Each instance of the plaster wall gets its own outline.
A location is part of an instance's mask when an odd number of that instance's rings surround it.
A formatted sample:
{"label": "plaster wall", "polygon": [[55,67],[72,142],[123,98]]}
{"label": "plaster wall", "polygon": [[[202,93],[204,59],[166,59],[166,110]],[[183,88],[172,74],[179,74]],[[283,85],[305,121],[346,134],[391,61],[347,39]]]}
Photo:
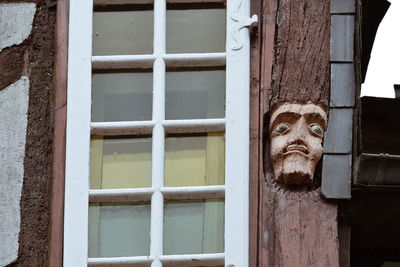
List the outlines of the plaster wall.
{"label": "plaster wall", "polygon": [[52,149],[53,115],[53,88],[54,44],[56,9],[56,0],[7,0],[0,3],[0,167],[0,266],[48,266],[49,230],[49,220]]}
{"label": "plaster wall", "polygon": [[[26,135],[27,119],[27,114],[29,102],[29,78],[24,75],[21,79],[6,88],[0,92],[0,167],[0,207],[0,237],[3,249],[0,250],[0,266],[5,266],[17,260],[18,254],[18,241],[20,229],[20,202],[24,172],[24,162]],[[32,29],[33,18],[36,11],[36,5],[33,3],[21,3],[19,4],[0,4],[0,51],[7,47],[20,44],[29,36]]]}
{"label": "plaster wall", "polygon": [[24,76],[18,81],[0,92],[0,167],[0,202],[0,239],[2,243],[2,248],[0,251],[0,266],[4,266],[16,260],[18,256],[18,238],[20,230],[20,202],[24,170],[24,162],[26,134],[28,102],[29,81],[28,77]]}
{"label": "plaster wall", "polygon": [[36,7],[34,3],[21,3],[11,4],[4,3],[0,5],[0,51],[6,47],[19,44],[23,42],[29,35],[31,31],[32,27],[33,18],[36,11]]}

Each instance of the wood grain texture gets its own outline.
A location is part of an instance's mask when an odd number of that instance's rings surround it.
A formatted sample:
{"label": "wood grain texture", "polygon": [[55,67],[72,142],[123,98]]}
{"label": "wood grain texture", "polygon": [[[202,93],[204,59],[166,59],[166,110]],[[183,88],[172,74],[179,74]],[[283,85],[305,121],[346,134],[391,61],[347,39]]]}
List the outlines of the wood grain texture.
{"label": "wood grain texture", "polygon": [[351,233],[351,227],[347,225],[339,225],[338,231],[338,235],[340,247],[339,251],[340,267],[350,267],[350,251],[351,245],[350,247]]}
{"label": "wood grain texture", "polygon": [[[249,266],[258,266],[258,236],[259,188],[258,184],[260,177],[259,175],[260,163],[260,126],[260,54],[261,38],[258,39],[260,27],[256,27],[251,33],[250,46],[250,116],[250,151],[249,174],[249,196],[250,194],[249,204]],[[257,14],[259,18],[261,18],[260,13],[262,0],[251,0],[251,14]]]}
{"label": "wood grain texture", "polygon": [[[277,0],[263,0],[262,5],[260,28],[261,38],[260,68],[261,72],[260,83],[260,120],[259,167],[259,195],[258,212],[259,216],[258,223],[258,266],[274,266],[269,263],[269,260],[273,254],[273,247],[272,238],[268,238],[268,230],[273,229],[272,223],[273,219],[272,209],[265,208],[265,204],[268,203],[269,193],[268,186],[265,179],[264,166],[265,162],[269,162],[264,158],[265,145],[268,145],[268,138],[265,138],[264,131],[265,125],[269,125],[265,121],[269,107],[270,100],[272,96],[272,68],[274,61],[274,45],[276,24]],[[268,153],[266,155],[268,158]]]}
{"label": "wood grain texture", "polygon": [[64,194],[65,172],[66,127],[67,111],[66,107],[67,97],[67,82],[68,48],[68,17],[69,1],[57,0],[56,43],[55,66],[55,73],[53,81],[55,89],[54,110],[54,119],[55,123],[54,128],[53,153],[52,172],[51,197],[50,216],[50,242],[48,258],[49,266],[60,267],[63,265],[63,260],[64,208]]}
{"label": "wood grain texture", "polygon": [[290,189],[289,187],[274,183],[269,181],[265,183],[264,194],[265,200],[263,212],[265,216],[266,222],[264,223],[263,236],[264,253],[259,266],[288,267],[310,266],[317,267],[339,267],[339,248],[337,214],[337,205],[326,201],[322,196],[320,190],[308,190],[304,188]]}
{"label": "wood grain texture", "polygon": [[261,63],[260,98],[260,111],[263,128],[260,158],[263,166],[259,187],[259,241],[258,266],[269,267],[285,266],[284,267],[322,266],[339,267],[339,248],[337,222],[337,205],[324,200],[321,194],[320,189],[314,186],[306,187],[293,187],[281,185],[273,182],[273,173],[269,157],[269,138],[268,134],[269,116],[268,112],[279,102],[298,102],[303,103],[312,102],[322,104],[327,110],[329,103],[330,69],[330,0],[264,0],[263,7]]}
{"label": "wood grain texture", "polygon": [[305,103],[309,101],[322,104],[326,108],[329,102],[329,82],[330,56],[329,52],[330,46],[330,0],[324,0],[319,1],[311,0],[279,0],[277,18],[275,44],[275,60],[272,77],[273,83],[273,92],[272,105],[281,102],[287,101]]}
{"label": "wood grain texture", "polygon": [[337,206],[324,201],[319,191],[303,192],[289,192],[285,189],[280,189],[276,188],[274,194],[275,208],[274,212],[275,248],[275,266],[318,266],[323,267],[328,266],[332,267],[339,266],[337,225]]}

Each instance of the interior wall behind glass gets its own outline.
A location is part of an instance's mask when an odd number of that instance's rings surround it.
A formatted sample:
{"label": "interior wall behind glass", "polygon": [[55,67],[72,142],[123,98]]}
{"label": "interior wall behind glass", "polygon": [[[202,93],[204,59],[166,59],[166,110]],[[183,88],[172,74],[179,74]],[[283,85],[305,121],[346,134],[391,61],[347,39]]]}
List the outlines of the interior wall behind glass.
{"label": "interior wall behind glass", "polygon": [[105,8],[100,12],[97,11],[93,12],[93,56],[104,55],[109,55],[152,54],[153,50],[153,10],[124,10],[122,5],[119,11],[112,11],[116,6],[112,7],[108,10]]}
{"label": "interior wall behind glass", "polygon": [[167,10],[166,29],[167,53],[194,53],[217,52],[225,52],[226,40],[226,9],[190,9],[188,10]]}
{"label": "interior wall behind glass", "polygon": [[94,73],[92,76],[92,121],[96,122],[111,121],[136,121],[151,120],[152,116],[152,90],[153,74],[150,72],[112,72],[108,73]]}
{"label": "interior wall behind glass", "polygon": [[99,204],[91,204],[89,208],[89,257],[111,257],[134,256],[145,256],[150,254],[150,203],[101,203]]}
{"label": "interior wall behind glass", "polygon": [[224,252],[224,200],[207,199],[207,200],[170,201],[166,203],[164,213],[164,254],[168,255],[177,254],[219,253]]}
{"label": "interior wall behind glass", "polygon": [[225,118],[225,70],[209,70],[205,69],[200,71],[167,71],[166,76],[166,119],[196,119],[219,118]]}
{"label": "interior wall behind glass", "polygon": [[223,185],[225,181],[225,144],[224,133],[208,133],[207,135],[189,136],[167,136],[165,143],[165,186],[194,186],[217,185]]}
{"label": "interior wall behind glass", "polygon": [[91,189],[104,189],[127,188],[132,188],[151,187],[152,145],[151,137],[140,138],[136,137],[111,137],[93,136],[91,140],[90,182]]}

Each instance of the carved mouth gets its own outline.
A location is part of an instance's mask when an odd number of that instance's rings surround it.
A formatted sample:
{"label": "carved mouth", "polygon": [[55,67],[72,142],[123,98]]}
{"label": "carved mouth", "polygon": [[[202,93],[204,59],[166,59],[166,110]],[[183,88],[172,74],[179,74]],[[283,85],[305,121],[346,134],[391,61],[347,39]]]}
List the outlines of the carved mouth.
{"label": "carved mouth", "polygon": [[304,145],[300,145],[295,144],[287,146],[284,152],[284,154],[295,153],[301,153],[306,155],[308,154],[308,150],[306,146]]}

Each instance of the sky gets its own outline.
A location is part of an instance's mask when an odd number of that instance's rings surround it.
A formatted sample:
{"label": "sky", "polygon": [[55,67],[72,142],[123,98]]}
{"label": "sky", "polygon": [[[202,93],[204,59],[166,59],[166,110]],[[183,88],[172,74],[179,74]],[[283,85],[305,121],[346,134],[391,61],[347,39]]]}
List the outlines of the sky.
{"label": "sky", "polygon": [[379,27],[372,50],[371,57],[368,68],[365,81],[362,85],[361,96],[374,96],[392,98],[395,97],[393,84],[400,84],[400,0],[389,0],[391,4]]}

